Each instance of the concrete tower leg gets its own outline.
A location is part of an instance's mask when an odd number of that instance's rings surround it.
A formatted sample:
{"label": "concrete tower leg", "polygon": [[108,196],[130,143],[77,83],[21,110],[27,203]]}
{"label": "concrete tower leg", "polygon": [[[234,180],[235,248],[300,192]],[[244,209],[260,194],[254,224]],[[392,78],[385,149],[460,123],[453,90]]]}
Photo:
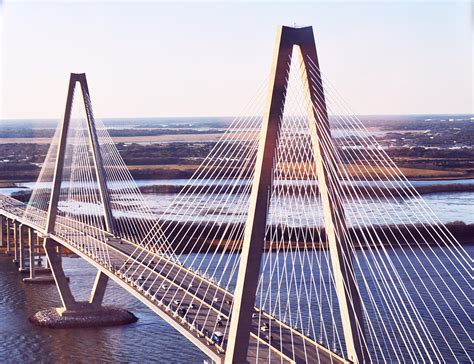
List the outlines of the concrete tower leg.
{"label": "concrete tower leg", "polygon": [[62,308],[54,308],[45,310],[33,315],[30,319],[32,322],[40,326],[63,328],[86,327],[94,327],[126,324],[136,322],[137,318],[131,313],[125,310],[119,308],[102,306],[108,279],[106,275],[101,272],[97,275],[89,301],[76,301],[70,288],[68,280],[64,273],[62,265],[62,260],[58,252],[57,243],[47,236],[44,240],[44,247],[59,294],[62,304]]}
{"label": "concrete tower leg", "polygon": [[[64,164],[64,156],[67,142],[67,138],[70,122],[74,91],[77,83],[79,83],[82,91],[84,105],[87,117],[87,124],[89,140],[89,144],[92,154],[95,173],[98,184],[100,198],[103,206],[106,230],[115,236],[117,232],[115,221],[113,217],[112,210],[106,183],[106,179],[99,142],[97,135],[96,128],[90,101],[90,94],[85,74],[71,74],[69,84],[64,117],[61,127],[60,137],[52,189],[47,217],[46,228],[46,233],[50,234],[54,231],[60,190]],[[107,280],[102,279],[105,283],[106,285]]]}
{"label": "concrete tower leg", "polygon": [[[131,323],[136,321],[136,317],[128,311],[102,306],[108,280],[107,276],[101,272],[97,274],[89,301],[83,302],[77,302],[72,293],[62,267],[61,251],[62,247],[57,245],[49,236],[53,234],[57,215],[59,197],[64,166],[64,161],[74,93],[77,81],[80,84],[83,96],[83,100],[87,117],[87,123],[89,138],[89,145],[91,149],[96,177],[98,184],[100,196],[104,211],[106,230],[113,235],[117,235],[115,223],[108,194],[99,142],[90,103],[90,96],[85,74],[71,74],[69,84],[64,117],[61,127],[50,201],[46,221],[44,247],[63,306],[62,308],[33,316],[33,322],[42,325],[42,317],[46,314],[54,322],[53,326],[66,327],[103,326]],[[74,317],[80,317],[76,321]]]}
{"label": "concrete tower leg", "polygon": [[94,283],[89,301],[89,302],[92,306],[96,308],[100,308],[102,304],[104,298],[107,285],[109,277],[100,271],[98,271]]}
{"label": "concrete tower leg", "polygon": [[44,252],[45,256],[44,255],[45,261],[45,269],[50,269],[50,263],[48,258],[47,257],[46,252]]}
{"label": "concrete tower leg", "polygon": [[246,223],[231,317],[225,363],[246,363],[256,292],[265,240],[267,217],[269,209],[270,194],[272,190],[273,159],[277,148],[278,134],[283,116],[288,80],[289,60],[295,47],[301,54],[306,70],[303,79],[311,105],[308,109],[308,121],[314,136],[312,137],[313,151],[317,166],[317,175],[323,207],[326,232],[330,251],[332,268],[335,280],[348,358],[354,362],[362,361],[365,356],[362,342],[363,332],[363,319],[359,295],[354,278],[354,274],[347,242],[342,239],[345,223],[343,218],[344,212],[337,198],[338,178],[323,166],[332,164],[333,158],[330,151],[323,150],[321,143],[323,135],[330,135],[328,119],[325,101],[317,98],[311,90],[316,86],[322,87],[320,75],[316,75],[317,81],[307,75],[308,56],[317,64],[317,56],[312,27],[299,28],[281,27],[277,36],[267,109],[264,115],[257,154],[254,177],[249,204],[249,210]]}
{"label": "concrete tower leg", "polygon": [[102,273],[98,274],[95,282],[90,301],[86,302],[80,302],[76,301],[70,288],[69,281],[64,272],[62,265],[62,258],[59,252],[62,249],[58,249],[58,244],[49,238],[44,238],[44,249],[50,264],[51,271],[53,275],[63,307],[57,312],[71,314],[77,312],[81,312],[85,310],[92,311],[101,307],[105,292],[108,277]]}
{"label": "concrete tower leg", "polygon": [[72,310],[76,309],[76,302],[70,288],[67,277],[65,275],[62,266],[62,262],[57,250],[57,243],[53,241],[49,238],[44,238],[44,248],[47,258],[50,263],[51,271],[58,290],[61,301],[65,310]]}

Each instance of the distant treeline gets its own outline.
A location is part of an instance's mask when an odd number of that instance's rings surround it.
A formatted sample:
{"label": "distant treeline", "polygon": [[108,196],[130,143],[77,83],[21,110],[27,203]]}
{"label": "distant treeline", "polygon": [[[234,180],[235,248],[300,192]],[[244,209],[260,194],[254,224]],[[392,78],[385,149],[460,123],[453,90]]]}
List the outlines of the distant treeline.
{"label": "distant treeline", "polygon": [[179,165],[200,164],[204,158],[208,155],[216,142],[175,142],[171,143],[147,144],[146,145],[134,143],[128,144],[118,142],[117,147],[126,165],[130,166],[135,165],[149,165],[153,166],[162,165]]}
{"label": "distant treeline", "polygon": [[[372,248],[382,246],[390,246],[395,248],[409,246],[443,245],[438,237],[444,234],[439,232],[445,228],[462,244],[473,244],[474,224],[466,224],[462,222],[454,222],[443,225],[424,225],[420,224],[412,225],[392,225],[386,226],[378,225],[370,227],[354,228],[348,228],[348,237],[356,249]],[[216,250],[222,238],[219,251],[230,251],[234,247],[238,252],[241,248],[241,241],[236,242],[227,240],[229,233],[234,228],[243,230],[243,226],[235,227],[224,224],[216,224],[212,227],[193,226],[192,224],[180,224],[172,222],[166,222],[161,225],[164,232],[173,231],[172,239],[168,242],[180,253],[212,251]],[[301,227],[297,229],[293,229],[283,226],[273,226],[271,230],[274,237],[278,236],[282,244],[290,245],[294,248],[304,248],[312,250],[316,249],[327,248],[325,229],[321,227]],[[272,244],[267,236],[265,250],[276,250],[276,246]],[[220,239],[208,240],[204,237],[216,236]],[[306,243],[302,237],[307,237]]]}
{"label": "distant treeline", "polygon": [[55,129],[48,129],[38,128],[40,129],[32,128],[7,128],[5,127],[0,130],[1,134],[0,134],[2,138],[53,138],[55,131]]}
{"label": "distant treeline", "polygon": [[[474,192],[474,184],[455,184],[418,186],[414,188],[418,194],[446,193],[451,192]],[[356,188],[357,196],[367,197],[384,196],[390,197],[391,196],[397,197],[401,193],[405,193],[404,189],[388,188],[377,188],[365,187],[363,188]],[[183,186],[167,185],[151,185],[149,186],[140,186],[140,192],[147,194],[165,194],[178,193],[183,190]],[[185,192],[190,193],[208,192],[217,193],[224,193],[230,191],[231,185],[218,185],[214,186],[187,186]],[[318,192],[317,186],[308,187],[306,186],[280,186],[279,189],[282,193],[292,195],[303,193],[308,193],[311,188],[315,194]],[[246,186],[242,185],[232,187],[232,193],[241,193]],[[348,195],[354,194],[353,188],[343,187],[343,191]]]}
{"label": "distant treeline", "polygon": [[[446,240],[446,236],[452,234],[460,244],[474,244],[474,224],[467,224],[457,221],[445,224],[419,224],[407,225],[401,224],[365,226],[358,228],[348,228],[348,237],[356,249],[374,248],[383,246],[393,248],[401,248],[409,246],[416,247],[425,247],[431,245],[445,246],[440,237]],[[218,250],[223,252],[240,251],[242,241],[228,240],[233,236],[232,231],[243,231],[245,224],[209,224],[199,225],[191,223],[182,223],[171,221],[159,221],[161,230],[167,238],[167,244],[173,247],[176,253],[199,253]],[[271,232],[272,236],[278,236],[280,242],[287,247],[315,250],[327,248],[326,236],[324,227],[308,227],[290,228],[286,226],[279,225],[272,227]],[[142,236],[138,237],[131,236],[124,232],[123,236],[130,240],[137,242],[141,241]],[[271,244],[267,235],[265,250],[275,250],[277,246]],[[125,219],[119,217],[117,226],[124,226]],[[146,241],[147,244],[160,244],[159,239],[155,241]],[[127,218],[126,224],[134,223],[135,218]],[[137,219],[136,224],[140,224]]]}
{"label": "distant treeline", "polygon": [[[229,240],[236,236],[235,232],[239,231],[241,237],[245,224],[237,224],[213,223],[200,225],[187,222],[183,223],[172,221],[158,221],[161,233],[155,227],[158,237],[162,232],[167,238],[166,243],[156,238],[149,240],[142,240],[156,222],[155,221],[145,224],[150,228],[145,232],[141,232],[139,237],[129,230],[120,232],[120,227],[134,225],[138,226],[142,224],[138,219],[131,217],[117,219],[117,224],[120,236],[136,243],[142,243],[158,247],[162,244],[167,244],[177,253],[198,253],[218,251],[225,252],[237,252],[241,250],[242,240]],[[389,249],[394,249],[410,247],[445,246],[452,243],[442,242],[452,235],[460,244],[469,245],[474,243],[474,224],[468,224],[458,221],[445,224],[413,224],[409,225],[401,224],[379,225],[352,227],[348,229],[347,236],[355,249],[379,248],[383,246]],[[282,225],[274,226],[270,230],[273,237],[278,236],[279,245],[270,242],[270,236],[266,237],[265,250],[269,251],[283,248],[316,250],[328,248],[324,227],[303,227],[293,228]],[[83,221],[83,216],[76,215]],[[138,235],[139,230],[133,232]]]}
{"label": "distant treeline", "polygon": [[17,182],[20,181],[32,181],[36,180],[40,172],[41,168],[33,164],[24,162],[10,162],[8,163],[0,163],[0,180]]}
{"label": "distant treeline", "polygon": [[[217,143],[213,141],[200,140],[202,141],[146,144],[132,143],[116,143],[119,152],[132,175],[136,179],[187,179],[193,174],[197,166],[201,164]],[[458,176],[469,177],[474,174],[474,148],[450,149],[432,149],[416,146],[412,147],[395,147],[387,149],[387,152],[400,168],[410,168],[421,171],[411,171],[410,178],[438,178],[442,176]],[[7,181],[35,181],[40,171],[39,165],[43,163],[50,144],[18,143],[2,143],[0,147],[0,180]],[[351,150],[338,149],[343,162],[364,163],[365,159],[371,161],[371,151],[358,150],[355,156]],[[227,175],[237,174],[241,172],[240,165],[235,168],[228,168]],[[239,153],[244,155],[249,145],[242,142],[239,146]],[[473,140],[474,134],[462,133]],[[123,129],[114,129],[110,132],[120,133]],[[423,170],[433,170],[432,174],[426,174]],[[9,135],[0,133],[1,136],[8,137]],[[360,167],[364,171],[366,167]],[[145,128],[144,133],[149,131]]]}
{"label": "distant treeline", "polygon": [[[361,116],[360,119],[362,120],[365,127],[377,127],[384,130],[424,130],[428,129],[438,131],[444,131],[448,128],[457,128],[474,130],[473,123],[469,120],[455,120],[453,119],[461,118],[468,119],[474,115],[416,115],[404,116],[398,115],[390,116],[386,115],[376,116]],[[447,120],[452,119],[452,122]]]}
{"label": "distant treeline", "polygon": [[[184,191],[183,186],[169,185],[152,185],[138,187],[143,194],[176,194],[182,191],[188,193],[229,193],[231,186],[227,185],[201,186],[187,186]],[[474,192],[474,184],[454,184],[419,186],[413,188],[418,194],[422,195],[440,193],[467,192]],[[369,187],[357,190],[357,196],[362,197],[399,197],[401,193],[405,197],[407,192],[412,193],[407,190],[391,188],[377,188],[373,190]],[[292,195],[309,192],[310,187],[281,186],[279,189],[282,193]],[[32,191],[29,189],[14,192],[11,196],[20,201],[27,203],[31,196]],[[231,189],[234,194],[243,192],[245,185],[235,186]],[[354,194],[353,190],[346,187],[342,189],[347,195]],[[312,186],[313,193],[317,193],[317,186]],[[127,191],[122,192],[127,193]]]}
{"label": "distant treeline", "polygon": [[439,159],[439,163],[444,160],[463,159],[474,159],[474,149],[465,148],[459,149],[436,149],[420,147],[414,147],[410,148],[402,147],[388,149],[388,153],[391,158],[404,157],[412,157],[433,159],[434,158]]}
{"label": "distant treeline", "polygon": [[[150,129],[142,128],[108,129],[108,132],[111,137],[125,137],[152,136],[169,135],[192,134],[211,134],[223,132],[225,130],[212,128],[207,129],[183,128],[166,128],[162,127],[156,128],[155,127]],[[1,128],[1,138],[53,138],[56,129],[42,129],[26,128],[22,129],[8,128]]]}

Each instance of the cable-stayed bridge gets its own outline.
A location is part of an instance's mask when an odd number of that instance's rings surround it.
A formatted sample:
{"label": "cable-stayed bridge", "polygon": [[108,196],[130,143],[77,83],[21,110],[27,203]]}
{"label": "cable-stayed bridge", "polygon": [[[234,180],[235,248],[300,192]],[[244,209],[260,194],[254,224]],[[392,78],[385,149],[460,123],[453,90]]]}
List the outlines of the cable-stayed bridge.
{"label": "cable-stayed bridge", "polygon": [[[472,335],[472,257],[439,220],[322,74],[319,65],[312,29],[282,27],[278,33],[274,61],[269,80],[260,88],[163,215],[157,216],[149,209],[103,124],[93,116],[90,95],[84,74],[71,74],[64,119],[56,132],[28,205],[3,195],[0,200],[2,237],[21,263],[26,259],[25,248],[29,246],[29,260],[34,262],[34,237],[42,241],[63,305],[62,314],[99,309],[110,278],[167,321],[215,362],[334,362],[470,362],[473,356]],[[89,302],[76,302],[62,268],[58,245],[69,249],[99,269]],[[28,230],[28,243],[21,235]]]}

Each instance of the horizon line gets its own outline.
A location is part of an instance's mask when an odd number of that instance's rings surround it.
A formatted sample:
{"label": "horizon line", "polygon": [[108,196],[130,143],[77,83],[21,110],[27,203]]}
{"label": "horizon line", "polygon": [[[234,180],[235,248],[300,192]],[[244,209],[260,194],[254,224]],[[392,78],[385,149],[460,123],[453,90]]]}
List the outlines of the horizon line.
{"label": "horizon line", "polygon": [[[124,119],[122,120],[139,118],[144,119],[160,119],[173,118],[177,119],[196,118],[235,118],[240,116],[238,115],[231,115],[213,116],[209,115],[181,116],[173,116],[170,115],[166,116],[111,116],[95,117],[95,119],[107,120],[116,119]],[[399,113],[391,114],[351,114],[358,117],[382,117],[415,116],[442,116],[457,115],[470,116],[474,117],[474,113],[458,112],[456,113],[415,113],[397,114]],[[0,121],[25,121],[27,120],[32,121],[59,120],[63,118],[62,116],[60,117],[5,117],[7,118],[0,117]],[[347,115],[345,114],[336,114],[339,115]],[[329,115],[330,117],[333,115]]]}

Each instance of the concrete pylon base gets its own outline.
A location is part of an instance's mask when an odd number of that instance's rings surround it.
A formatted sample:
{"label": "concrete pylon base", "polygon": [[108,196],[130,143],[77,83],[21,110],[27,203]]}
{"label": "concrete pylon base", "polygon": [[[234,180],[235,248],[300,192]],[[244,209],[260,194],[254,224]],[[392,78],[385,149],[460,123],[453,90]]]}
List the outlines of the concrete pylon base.
{"label": "concrete pylon base", "polygon": [[[51,270],[52,269],[48,268],[38,267],[40,268],[35,268],[35,273],[38,274],[51,274]],[[30,273],[30,269],[29,267],[21,269],[19,267],[19,272],[24,274],[28,274]]]}
{"label": "concrete pylon base", "polygon": [[0,254],[4,254],[10,256],[13,254],[9,251],[7,249],[5,246],[1,246],[3,247],[0,247]]}
{"label": "concrete pylon base", "polygon": [[51,275],[42,275],[32,278],[28,277],[23,279],[22,281],[25,283],[32,284],[54,284],[55,282],[54,277]]}
{"label": "concrete pylon base", "polygon": [[29,318],[30,322],[40,327],[53,328],[79,328],[100,327],[124,325],[136,322],[138,319],[133,313],[121,308],[110,306],[103,306],[99,308],[92,308],[90,304],[86,303],[78,303],[77,309],[67,311],[63,308],[52,308],[40,311]]}

